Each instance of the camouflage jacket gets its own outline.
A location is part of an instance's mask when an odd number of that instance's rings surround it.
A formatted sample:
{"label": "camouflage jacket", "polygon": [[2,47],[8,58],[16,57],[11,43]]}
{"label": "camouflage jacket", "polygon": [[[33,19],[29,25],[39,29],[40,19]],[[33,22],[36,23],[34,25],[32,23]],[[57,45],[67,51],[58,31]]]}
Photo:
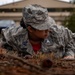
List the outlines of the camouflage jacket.
{"label": "camouflage jacket", "polygon": [[[72,32],[67,28],[64,28],[63,26],[52,25],[50,29],[51,32],[50,33],[48,38],[44,39],[44,41],[42,43],[41,49],[38,51],[44,53],[54,52],[57,58],[58,57],[62,57],[70,55],[74,56],[75,45],[74,40],[72,36]],[[5,29],[2,30],[2,37],[0,42],[0,46],[5,48],[9,51],[12,51],[13,50],[18,52],[18,54],[23,56],[28,55],[32,55],[36,52],[34,52],[32,47],[28,39],[28,33],[26,29],[24,29],[20,26],[13,26],[13,27]]]}

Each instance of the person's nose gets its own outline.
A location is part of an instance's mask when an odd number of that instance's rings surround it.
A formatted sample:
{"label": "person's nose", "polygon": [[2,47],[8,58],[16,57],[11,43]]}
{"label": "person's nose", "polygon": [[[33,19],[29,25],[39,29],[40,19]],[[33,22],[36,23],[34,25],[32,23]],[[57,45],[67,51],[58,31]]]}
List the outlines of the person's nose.
{"label": "person's nose", "polygon": [[49,30],[45,30],[45,35],[49,36],[47,35],[49,35]]}
{"label": "person's nose", "polygon": [[45,33],[48,34],[49,32],[49,30],[45,30]]}

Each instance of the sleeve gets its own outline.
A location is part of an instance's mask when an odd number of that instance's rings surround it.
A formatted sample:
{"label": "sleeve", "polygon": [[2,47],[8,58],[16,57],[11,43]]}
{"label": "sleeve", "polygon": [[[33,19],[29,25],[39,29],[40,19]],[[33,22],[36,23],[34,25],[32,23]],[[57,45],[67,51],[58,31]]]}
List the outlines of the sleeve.
{"label": "sleeve", "polygon": [[72,33],[72,35],[75,43],[75,33]]}
{"label": "sleeve", "polygon": [[15,39],[14,40],[13,35],[16,35],[17,29],[17,28],[20,28],[18,27],[16,28],[14,25],[13,27],[7,28],[2,30],[1,34],[2,34],[0,41],[0,47],[2,47],[8,50],[17,50],[17,43]]}
{"label": "sleeve", "polygon": [[0,40],[0,47],[1,47],[5,44],[5,40],[2,35],[1,33],[0,37],[1,35]]}
{"label": "sleeve", "polygon": [[14,48],[12,46],[8,44],[7,40],[3,33],[4,32],[1,32],[0,45],[1,48],[5,48],[7,50],[12,50]]}
{"label": "sleeve", "polygon": [[65,28],[65,41],[64,39],[65,43],[65,53],[66,51],[65,56],[74,56],[75,48],[75,44],[71,30],[70,30],[67,28]]}

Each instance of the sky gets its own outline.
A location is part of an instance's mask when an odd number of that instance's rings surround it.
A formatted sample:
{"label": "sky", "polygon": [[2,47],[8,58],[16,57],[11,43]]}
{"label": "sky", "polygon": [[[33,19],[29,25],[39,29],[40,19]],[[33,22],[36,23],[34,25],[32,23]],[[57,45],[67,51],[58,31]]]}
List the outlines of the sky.
{"label": "sky", "polygon": [[22,1],[20,0],[0,0],[0,5],[2,5],[8,3],[19,1]]}
{"label": "sky", "polygon": [[[14,1],[14,2],[17,1],[21,1],[19,0],[0,0],[0,5],[7,4],[5,3],[10,3]],[[71,0],[62,0],[60,1],[65,1],[69,2]]]}
{"label": "sky", "polygon": [[71,0],[60,0],[63,1],[69,2]]}

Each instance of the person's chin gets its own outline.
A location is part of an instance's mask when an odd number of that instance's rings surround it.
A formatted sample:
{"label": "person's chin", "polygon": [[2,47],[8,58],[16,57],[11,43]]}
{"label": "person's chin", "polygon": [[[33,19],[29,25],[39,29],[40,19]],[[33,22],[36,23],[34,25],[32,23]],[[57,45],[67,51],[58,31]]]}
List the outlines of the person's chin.
{"label": "person's chin", "polygon": [[46,34],[44,37],[44,39],[48,37]]}

